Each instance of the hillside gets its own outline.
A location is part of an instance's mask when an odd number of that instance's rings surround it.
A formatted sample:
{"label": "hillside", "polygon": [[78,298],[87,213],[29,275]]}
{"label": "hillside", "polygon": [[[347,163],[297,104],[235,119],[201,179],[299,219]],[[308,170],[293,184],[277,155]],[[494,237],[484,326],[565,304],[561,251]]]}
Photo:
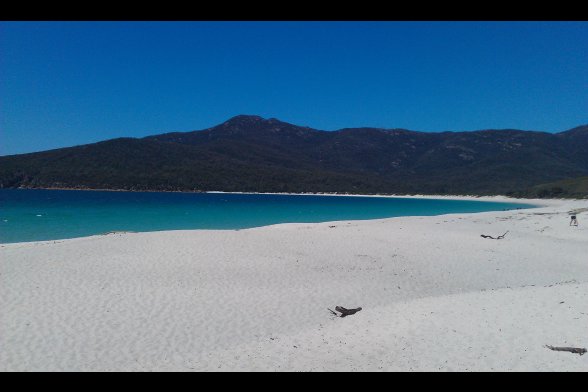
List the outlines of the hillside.
{"label": "hillside", "polygon": [[198,131],[161,134],[140,139],[123,138],[85,145],[36,153],[0,157],[0,188],[54,188],[199,191],[302,192],[477,194],[501,194],[527,191],[534,186],[588,175],[588,125],[557,134],[515,130],[487,130],[468,132],[425,133],[399,129],[351,128],[328,132],[286,123],[275,119],[241,115],[214,127]]}
{"label": "hillside", "polygon": [[581,178],[567,179],[558,181],[553,183],[537,185],[521,192],[514,192],[512,196],[531,198],[588,198],[588,177],[579,177]]}

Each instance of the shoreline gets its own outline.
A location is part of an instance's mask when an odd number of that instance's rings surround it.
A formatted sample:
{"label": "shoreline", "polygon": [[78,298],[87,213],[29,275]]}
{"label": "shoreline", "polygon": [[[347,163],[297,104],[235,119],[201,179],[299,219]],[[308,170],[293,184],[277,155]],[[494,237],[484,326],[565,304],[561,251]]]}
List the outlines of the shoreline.
{"label": "shoreline", "polygon": [[[565,199],[517,199],[504,196],[483,196],[441,195],[412,195],[408,196],[400,195],[363,195],[359,194],[355,195],[345,194],[307,194],[285,193],[260,193],[238,192],[204,192],[202,193],[221,194],[236,194],[269,195],[312,196],[355,197],[396,198],[424,199],[441,200],[456,200],[486,202],[498,202],[533,205],[533,207],[525,208],[517,208],[510,210],[524,210],[558,206],[567,200]],[[47,243],[77,240],[96,237],[100,237],[115,234],[161,233],[170,232],[193,231],[235,231],[248,230],[274,226],[278,225],[301,224],[313,225],[328,224],[337,224],[343,222],[367,222],[377,220],[382,220],[417,217],[430,217],[460,214],[478,214],[492,212],[503,212],[498,210],[496,211],[487,211],[463,213],[458,212],[435,215],[425,215],[385,217],[381,218],[349,220],[347,219],[331,221],[317,222],[284,222],[239,229],[178,229],[146,231],[140,231],[118,230],[78,237],[54,239],[50,240],[28,241],[0,243],[0,247],[15,245],[21,245],[41,243]],[[74,190],[72,189],[59,189],[62,190]],[[582,212],[581,207],[578,211]]]}
{"label": "shoreline", "polygon": [[[586,371],[588,357],[549,351],[544,346],[588,347],[588,268],[585,255],[588,210],[580,212],[580,227],[569,227],[568,211],[586,209],[586,201],[555,200],[548,206],[531,209],[315,223],[287,223],[242,230],[186,230],[139,233],[118,233],[65,240],[9,244],[0,247],[0,347],[0,371],[433,371]],[[338,306],[364,309],[347,318],[335,318],[326,310]],[[481,234],[496,236],[508,231],[508,235],[500,241],[482,238]]]}
{"label": "shoreline", "polygon": [[509,201],[523,203],[526,201],[543,202],[549,203],[552,201],[567,201],[565,200],[579,201],[583,200],[588,201],[588,198],[579,199],[569,198],[554,199],[524,198],[516,198],[504,195],[461,195],[457,194],[453,195],[417,194],[361,194],[328,192],[305,192],[301,193],[283,192],[238,192],[216,191],[202,191],[198,190],[190,191],[145,190],[111,189],[71,188],[51,187],[53,188],[0,188],[0,190],[49,190],[72,191],[107,192],[122,192],[145,193],[174,193],[197,194],[237,194],[270,195],[330,196],[371,197],[417,198],[422,198],[483,201]]}

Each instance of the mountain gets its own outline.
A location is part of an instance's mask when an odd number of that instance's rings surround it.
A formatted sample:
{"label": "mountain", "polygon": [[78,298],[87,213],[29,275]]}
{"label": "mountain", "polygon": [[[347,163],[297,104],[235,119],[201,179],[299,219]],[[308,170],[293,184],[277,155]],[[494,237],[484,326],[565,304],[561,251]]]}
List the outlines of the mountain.
{"label": "mountain", "polygon": [[555,134],[516,130],[487,130],[467,132],[426,133],[402,129],[350,128],[328,132],[256,116],[240,115],[212,128],[189,132],[175,132],[141,138],[123,138],[85,145],[35,153],[0,157],[0,188],[48,188],[205,191],[393,193],[466,194],[502,194],[526,191],[534,186],[588,175],[588,125]]}

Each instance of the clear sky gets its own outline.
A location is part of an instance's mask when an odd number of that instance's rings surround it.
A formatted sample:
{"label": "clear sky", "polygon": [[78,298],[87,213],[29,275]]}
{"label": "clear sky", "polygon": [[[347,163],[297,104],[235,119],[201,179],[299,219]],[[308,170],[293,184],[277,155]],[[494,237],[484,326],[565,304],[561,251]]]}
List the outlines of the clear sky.
{"label": "clear sky", "polygon": [[88,143],[118,137],[138,137],[170,131],[187,131],[214,126],[237,114],[254,114],[324,130],[365,126],[432,131],[508,128],[557,132],[588,123],[588,22],[0,22],[0,156]]}

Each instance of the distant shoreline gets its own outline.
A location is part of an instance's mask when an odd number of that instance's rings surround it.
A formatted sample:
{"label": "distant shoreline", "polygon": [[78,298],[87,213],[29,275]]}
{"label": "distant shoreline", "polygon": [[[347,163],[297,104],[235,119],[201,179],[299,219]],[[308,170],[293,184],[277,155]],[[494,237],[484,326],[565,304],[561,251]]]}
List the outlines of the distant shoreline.
{"label": "distant shoreline", "polygon": [[25,190],[51,190],[74,191],[111,192],[159,193],[214,194],[240,194],[263,195],[322,196],[338,196],[361,197],[378,197],[401,198],[441,199],[454,200],[494,201],[500,201],[524,204],[528,204],[531,201],[540,206],[547,206],[551,205],[550,201],[559,200],[584,200],[582,199],[537,199],[515,198],[504,195],[446,195],[424,194],[360,194],[329,192],[305,192],[301,193],[285,192],[259,192],[245,191],[241,192],[219,191],[192,191],[186,190],[182,191],[164,190],[139,190],[117,189],[107,188],[103,189],[89,188],[73,188],[59,187],[37,188],[24,188],[2,188],[0,189]]}

